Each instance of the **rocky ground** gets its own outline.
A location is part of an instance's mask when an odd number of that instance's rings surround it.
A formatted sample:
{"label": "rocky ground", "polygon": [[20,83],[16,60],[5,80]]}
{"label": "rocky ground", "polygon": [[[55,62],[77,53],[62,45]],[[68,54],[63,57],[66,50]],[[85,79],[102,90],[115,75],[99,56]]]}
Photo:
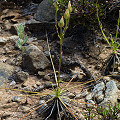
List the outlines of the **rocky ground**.
{"label": "rocky ground", "polygon": [[[51,63],[49,56],[49,52],[46,37],[46,30],[49,41],[52,56],[56,71],[58,71],[59,53],[59,41],[54,25],[54,7],[48,4],[48,0],[43,0],[39,5],[34,2],[29,2],[24,6],[17,6],[11,2],[1,2],[2,7],[1,11],[0,22],[0,120],[18,120],[39,105],[37,104],[43,100],[44,100],[44,97],[40,95],[35,95],[27,94],[25,91],[37,92],[37,94],[43,93],[47,93],[52,91],[52,87],[50,82],[53,82],[53,85],[56,86],[55,82],[54,75]],[[68,98],[79,101],[81,102],[77,103],[72,103],[74,109],[75,109],[74,113],[81,119],[83,120],[85,119],[83,115],[88,113],[88,107],[94,106],[92,113],[97,114],[96,108],[99,103],[105,106],[109,103],[113,106],[115,102],[120,102],[120,79],[118,74],[120,70],[119,66],[115,70],[114,77],[107,76],[103,76],[103,71],[102,66],[105,61],[106,57],[111,54],[111,50],[108,46],[106,42],[103,38],[101,32],[98,30],[93,31],[79,24],[68,30],[65,37],[63,41],[63,54],[61,72],[61,77],[60,75],[62,81],[61,86],[65,86],[68,81],[76,74],[78,74],[73,81],[69,86],[69,88],[73,86],[79,85],[80,86],[69,90],[65,94]],[[21,22],[25,25],[25,32],[28,36],[28,40],[25,45],[26,49],[24,55],[16,46],[16,42],[18,39],[16,28]],[[43,118],[37,114],[39,113],[34,110],[31,114],[24,118],[24,120],[43,120]],[[90,80],[94,80],[94,81],[86,85],[82,85],[79,83],[89,81]],[[97,115],[93,120],[98,120]],[[84,102],[91,103],[93,104],[87,104]]]}

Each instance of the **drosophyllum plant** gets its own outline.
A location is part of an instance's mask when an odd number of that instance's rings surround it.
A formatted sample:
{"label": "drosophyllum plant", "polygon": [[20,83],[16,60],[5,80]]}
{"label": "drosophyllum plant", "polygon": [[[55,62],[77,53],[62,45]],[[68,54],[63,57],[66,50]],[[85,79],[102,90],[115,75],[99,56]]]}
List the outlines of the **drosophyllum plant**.
{"label": "drosophyllum plant", "polygon": [[[50,119],[55,120],[59,119],[59,120],[63,119],[62,117],[64,116],[64,119],[69,119],[78,120],[78,118],[74,114],[68,107],[68,105],[71,109],[72,108],[69,103],[67,98],[61,94],[63,94],[63,92],[67,91],[66,89],[67,87],[73,79],[71,79],[69,83],[63,88],[60,87],[60,81],[61,83],[60,76],[61,63],[62,57],[62,44],[65,33],[68,27],[70,17],[70,13],[72,12],[71,2],[69,0],[68,6],[64,14],[64,17],[63,15],[58,23],[57,22],[57,14],[58,8],[56,0],[54,4],[56,10],[55,17],[55,25],[58,36],[60,40],[60,55],[59,64],[58,77],[56,73],[56,72],[51,55],[50,50],[49,43],[48,46],[49,52],[52,65],[54,71],[56,86],[56,88],[54,87],[52,83],[51,83],[53,90],[53,92],[51,93],[46,94],[47,100],[42,104],[41,104],[36,108],[33,110],[41,109],[41,110],[40,114],[43,115],[43,119],[46,120]],[[29,114],[34,111],[32,111],[30,112],[22,118],[19,120],[22,120],[25,116],[29,115]],[[64,24],[64,19],[67,22],[65,23]],[[48,104],[47,105],[47,106],[44,105]],[[48,43],[48,38],[47,41]],[[59,30],[60,28],[60,32]],[[62,111],[62,115],[61,113]]]}
{"label": "drosophyllum plant", "polygon": [[112,68],[112,74],[115,70],[115,66],[117,61],[117,66],[120,65],[120,60],[119,55],[120,57],[120,51],[119,50],[120,44],[117,40],[119,28],[120,16],[120,12],[119,10],[119,15],[117,27],[116,34],[115,38],[114,39],[111,33],[110,35],[111,41],[108,39],[103,30],[102,23],[100,21],[98,11],[98,6],[96,3],[97,14],[98,22],[102,33],[109,46],[110,46],[112,50],[112,54],[111,52],[110,56],[107,57],[109,57],[105,63],[106,63],[105,70],[104,68],[104,73],[105,75],[109,74],[109,72]]}
{"label": "drosophyllum plant", "polygon": [[24,26],[25,25],[21,24],[17,27],[16,26],[17,30],[17,33],[19,37],[20,38],[16,41],[16,45],[23,53],[25,51],[25,47],[23,45],[27,42],[28,38],[27,35],[24,34]]}

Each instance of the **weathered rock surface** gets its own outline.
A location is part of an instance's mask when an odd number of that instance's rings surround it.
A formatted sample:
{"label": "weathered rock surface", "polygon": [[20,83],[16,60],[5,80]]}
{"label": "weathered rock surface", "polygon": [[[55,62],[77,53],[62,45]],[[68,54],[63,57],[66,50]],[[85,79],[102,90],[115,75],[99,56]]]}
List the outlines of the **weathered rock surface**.
{"label": "weathered rock surface", "polygon": [[28,45],[26,48],[25,54],[23,56],[23,64],[22,62],[23,67],[27,69],[32,72],[35,72],[41,69],[44,69],[49,66],[50,63],[48,59],[44,54],[37,46],[33,45]]}
{"label": "weathered rock surface", "polygon": [[102,82],[100,83],[95,85],[93,91],[92,89],[92,94],[95,95],[100,91],[101,91],[105,90],[105,86],[104,82]]}
{"label": "weathered rock surface", "polygon": [[42,22],[45,21],[50,21],[54,20],[55,13],[55,9],[53,5],[53,4],[50,3],[49,0],[43,0],[38,7],[37,13],[34,15],[34,19],[35,19]]}
{"label": "weathered rock surface", "polygon": [[21,82],[25,82],[28,78],[29,74],[28,73],[23,71],[20,71],[16,73],[16,80],[14,81]]}
{"label": "weathered rock surface", "polygon": [[86,107],[93,107],[95,103],[93,100],[88,100],[87,103],[89,104],[86,104]]}
{"label": "weathered rock surface", "polygon": [[0,46],[6,44],[7,40],[8,39],[3,38],[5,37],[0,37]]}
{"label": "weathered rock surface", "polygon": [[0,62],[0,87],[5,81],[9,80],[8,79],[13,73],[15,69],[14,67],[8,64]]}
{"label": "weathered rock surface", "polygon": [[104,98],[103,90],[104,91],[105,90],[105,86],[104,82],[102,82],[100,83],[95,85],[91,93],[86,96],[86,100],[90,100],[94,98],[95,98],[97,103],[101,102]]}
{"label": "weathered rock surface", "polygon": [[118,89],[114,81],[115,80],[110,80],[112,81],[107,82],[106,85],[105,97],[103,101],[102,100],[102,104],[107,106],[108,102],[109,103],[112,105],[113,105],[117,102],[118,94],[117,95]]}

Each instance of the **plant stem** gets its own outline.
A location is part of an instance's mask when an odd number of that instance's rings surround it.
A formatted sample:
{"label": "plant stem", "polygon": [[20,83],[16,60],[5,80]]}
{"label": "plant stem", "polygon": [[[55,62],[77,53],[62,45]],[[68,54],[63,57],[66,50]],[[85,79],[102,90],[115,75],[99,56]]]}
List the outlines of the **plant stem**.
{"label": "plant stem", "polygon": [[58,86],[59,88],[60,78],[60,71],[61,67],[62,55],[62,43],[63,39],[62,34],[62,27],[60,27],[60,56],[59,65],[58,78]]}

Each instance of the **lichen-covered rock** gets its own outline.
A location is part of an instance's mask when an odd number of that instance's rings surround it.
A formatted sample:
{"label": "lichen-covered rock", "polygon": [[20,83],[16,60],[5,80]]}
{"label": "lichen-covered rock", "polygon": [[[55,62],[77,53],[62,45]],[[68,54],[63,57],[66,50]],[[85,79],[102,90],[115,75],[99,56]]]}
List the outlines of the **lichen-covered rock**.
{"label": "lichen-covered rock", "polygon": [[33,45],[28,45],[26,48],[25,54],[23,55],[23,59],[22,66],[32,72],[36,72],[42,69],[44,69],[49,66],[50,63],[48,59],[44,54],[37,46]]}
{"label": "lichen-covered rock", "polygon": [[109,104],[113,105],[117,102],[118,94],[117,95],[118,89],[114,81],[115,80],[112,80],[106,83],[105,97],[103,101],[102,100],[102,104],[107,106]]}
{"label": "lichen-covered rock", "polygon": [[86,100],[90,100],[95,98],[97,103],[101,102],[104,98],[103,91],[105,90],[105,86],[104,82],[102,82],[100,83],[95,85],[91,93],[86,96]]}
{"label": "lichen-covered rock", "polygon": [[100,83],[95,85],[93,90],[92,91],[93,96],[97,94],[99,91],[103,91],[105,89],[105,85],[104,82],[102,82]]}

